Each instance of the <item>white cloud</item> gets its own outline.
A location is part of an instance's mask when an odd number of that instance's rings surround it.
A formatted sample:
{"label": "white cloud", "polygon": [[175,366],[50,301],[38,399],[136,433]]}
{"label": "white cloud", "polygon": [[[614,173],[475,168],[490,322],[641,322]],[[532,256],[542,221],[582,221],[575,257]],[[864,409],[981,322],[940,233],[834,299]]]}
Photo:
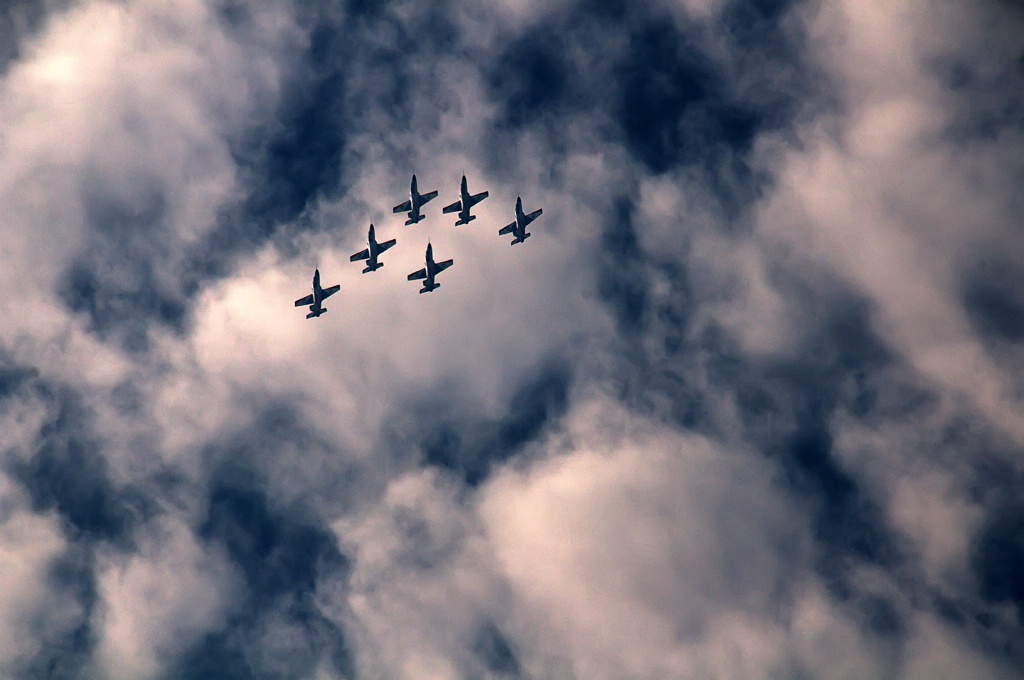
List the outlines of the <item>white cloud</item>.
{"label": "white cloud", "polygon": [[702,672],[725,677],[749,677],[758,669],[777,666],[784,658],[775,618],[790,586],[809,576],[799,567],[808,549],[802,523],[773,490],[771,470],[756,457],[724,449],[701,437],[658,428],[600,402],[578,407],[570,417],[565,434],[547,449],[552,457],[519,472],[510,470],[498,475],[481,498],[481,513],[498,563],[521,604],[515,617],[518,639],[528,651],[528,670],[546,676],[560,657],[568,657],[573,673],[590,677],[695,677]]}
{"label": "white cloud", "polygon": [[913,622],[915,635],[907,650],[907,660],[901,676],[909,680],[954,680],[960,678],[991,678],[995,680],[1008,680],[1019,676],[1019,670],[1008,665],[987,657],[955,634],[935,621],[924,617],[917,617]]}
{"label": "white cloud", "polygon": [[52,579],[56,562],[64,555],[68,545],[61,528],[59,518],[52,514],[38,514],[31,510],[23,493],[7,475],[0,475],[0,582],[3,586],[0,590],[0,673],[13,676],[20,666],[31,661],[33,656],[43,651],[45,646],[69,631],[80,622],[82,612],[79,604],[54,590]]}
{"label": "white cloud", "polygon": [[[247,127],[252,117],[274,97],[283,69],[282,52],[296,38],[283,13],[267,10],[254,13],[254,31],[264,30],[257,41],[247,42],[228,33],[206,3],[194,0],[157,4],[142,2],[86,2],[51,15],[40,32],[26,43],[23,58],[13,63],[0,83],[0,116],[5,121],[1,147],[0,195],[5,227],[0,246],[11,266],[4,268],[0,289],[10,302],[3,310],[4,338],[9,341],[20,333],[60,335],[60,325],[46,319],[62,313],[54,294],[70,261],[115,225],[89,225],[89,201],[110,201],[130,216],[158,209],[155,225],[141,222],[126,237],[152,255],[159,285],[173,291],[179,287],[172,273],[182,249],[212,227],[223,204],[239,195],[235,166],[228,149],[227,135]],[[111,261],[102,276],[131,282],[131,273],[121,262]]]}
{"label": "white cloud", "polygon": [[987,661],[929,613],[912,610],[909,598],[883,569],[859,567],[851,576],[855,591],[892,602],[895,616],[909,621],[906,647],[866,629],[854,610],[836,603],[811,565],[815,554],[807,521],[778,493],[773,468],[757,456],[727,449],[699,436],[670,430],[628,413],[606,400],[592,398],[576,405],[565,424],[532,450],[533,464],[510,464],[470,497],[459,493],[453,482],[436,472],[419,471],[392,480],[380,502],[334,522],[341,547],[353,560],[349,582],[326,578],[317,586],[321,610],[353,636],[358,677],[460,677],[479,664],[478,631],[488,621],[498,626],[523,673],[543,677],[681,677],[764,678],[803,673],[824,679],[887,675],[910,679],[940,663],[956,669],[976,668],[1004,678],[1006,669]]}
{"label": "white cloud", "polygon": [[[863,484],[867,494],[887,512],[890,526],[911,543],[919,557],[927,579],[931,584],[960,587],[969,578],[970,562],[976,534],[985,516],[980,498],[972,498],[968,484],[970,455],[963,445],[943,441],[943,431],[959,412],[951,403],[940,404],[933,408],[920,410],[911,423],[903,417],[862,422],[846,414],[839,414],[834,422],[835,444],[834,450],[837,461]],[[895,373],[890,379],[899,381]]]}
{"label": "white cloud", "polygon": [[[841,412],[833,423],[838,461],[887,512],[890,525],[921,556],[927,582],[939,588],[964,587],[975,533],[985,512],[967,488],[972,452],[943,440],[943,432],[960,418],[992,424],[1011,442],[1024,438],[1024,419],[1020,416],[1019,356],[1011,351],[995,352],[974,326],[964,302],[964,288],[980,258],[1013,258],[1023,244],[1013,231],[1022,213],[1005,181],[1020,174],[1024,138],[1011,128],[998,132],[996,139],[966,137],[956,130],[971,92],[959,95],[943,86],[940,59],[961,60],[989,78],[1016,58],[1022,43],[1007,39],[1004,27],[993,32],[992,51],[982,47],[979,27],[992,21],[990,12],[979,7],[850,2],[822,5],[810,16],[811,57],[838,85],[839,111],[810,120],[796,129],[798,145],[768,138],[760,148],[778,184],[756,212],[757,235],[775,249],[766,251],[774,266],[799,271],[812,281],[826,270],[848,282],[870,303],[872,330],[913,370],[872,377],[867,389],[879,396],[879,414],[865,417]],[[937,393],[937,406],[916,409],[912,422],[898,404],[900,388]],[[788,320],[807,321],[799,313]]]}
{"label": "white cloud", "polygon": [[479,627],[490,617],[500,616],[501,582],[495,577],[478,523],[456,497],[456,487],[435,472],[419,471],[393,480],[379,503],[357,516],[340,519],[333,525],[343,550],[353,558],[352,572],[347,582],[322,581],[318,590],[324,613],[340,623],[354,639],[355,665],[361,677],[388,676],[398,678],[461,677],[474,665],[473,646]]}
{"label": "white cloud", "polygon": [[[38,367],[43,380],[68,384],[85,391],[115,477],[120,481],[148,476],[160,462],[145,443],[162,437],[152,426],[154,384],[179,382],[181,373],[188,374],[187,356],[179,350],[167,350],[155,361],[128,355],[119,346],[94,335],[86,314],[71,314],[57,294],[72,262],[97,249],[96,280],[128,293],[140,285],[136,272],[150,266],[157,286],[173,298],[182,291],[178,268],[184,252],[216,224],[219,210],[242,195],[236,165],[229,148],[229,137],[245,131],[274,104],[281,79],[290,67],[291,51],[303,41],[284,6],[249,8],[247,21],[231,27],[219,20],[215,8],[202,0],[115,3],[95,0],[52,12],[0,80],[0,114],[5,126],[0,141],[0,218],[5,224],[0,240],[5,266],[0,269],[0,293],[7,302],[0,311],[0,338],[15,362]],[[146,216],[130,225],[89,222],[106,216],[89,214],[95,202],[108,202],[127,215]],[[115,390],[127,386],[139,390],[140,410],[127,415],[116,408]],[[153,340],[159,344],[164,337],[153,330]]]}
{"label": "white cloud", "polygon": [[217,630],[240,591],[238,579],[221,554],[200,544],[189,528],[176,520],[168,518],[151,524],[141,538],[141,550],[131,555],[109,555],[97,575],[102,604],[97,613],[98,648],[95,658],[101,678],[155,678],[162,672],[164,664],[206,632]]}
{"label": "white cloud", "polygon": [[[845,86],[840,92],[843,115],[823,123],[815,120],[798,131],[802,146],[789,149],[777,171],[778,189],[763,206],[758,223],[764,234],[788,244],[796,259],[829,264],[876,305],[872,323],[893,349],[947,393],[964,395],[976,413],[1021,439],[1024,426],[1012,385],[975,335],[960,299],[961,273],[996,234],[1009,235],[1006,227],[1018,218],[1004,200],[1005,154],[986,142],[958,142],[945,133],[955,115],[929,60],[943,52],[961,52],[974,24],[974,14],[915,2],[895,9],[884,3],[841,3],[823,7],[810,28],[817,48],[811,55]],[[1024,149],[1024,139],[1009,132],[999,144]],[[1009,170],[1020,173],[1020,162],[1012,162]],[[1019,240],[1013,238],[1006,247],[1016,250]]]}

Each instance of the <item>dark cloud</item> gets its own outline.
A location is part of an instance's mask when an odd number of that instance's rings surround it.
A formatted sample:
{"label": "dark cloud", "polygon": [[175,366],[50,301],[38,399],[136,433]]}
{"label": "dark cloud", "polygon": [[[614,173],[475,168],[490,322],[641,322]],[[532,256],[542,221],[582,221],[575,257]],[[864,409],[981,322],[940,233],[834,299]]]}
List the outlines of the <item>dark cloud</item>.
{"label": "dark cloud", "polygon": [[11,395],[16,393],[21,387],[31,384],[32,380],[39,375],[39,370],[32,367],[20,366],[14,363],[8,363],[7,357],[3,357],[3,362],[0,366],[0,400]]}
{"label": "dark cloud", "polygon": [[91,233],[90,245],[70,266],[58,292],[70,309],[87,315],[92,329],[102,337],[120,336],[126,348],[138,351],[147,349],[146,329],[153,323],[181,331],[185,322],[186,302],[172,279],[161,275],[160,263],[173,256],[165,223],[167,197],[157,188],[143,189],[138,199],[118,197],[98,180],[84,182],[82,193],[86,219]]}
{"label": "dark cloud", "polygon": [[312,21],[308,44],[285,84],[280,105],[269,120],[245,133],[235,146],[234,153],[243,173],[249,193],[235,227],[239,247],[252,248],[281,225],[299,219],[317,196],[336,190],[341,174],[341,160],[345,145],[345,126],[350,115],[346,108],[344,66],[349,57],[344,28],[323,19]]}
{"label": "dark cloud", "polygon": [[1022,273],[1011,267],[990,266],[987,262],[966,285],[964,291],[964,306],[981,334],[1006,341],[1017,342],[1024,338],[1024,300],[1019,294],[1019,283],[1024,280]]}
{"label": "dark cloud", "polygon": [[622,197],[617,200],[604,225],[602,244],[604,250],[602,266],[598,276],[598,295],[613,310],[620,329],[625,333],[642,331],[647,300],[644,260],[639,248],[635,230],[632,224],[632,206],[628,197]]}
{"label": "dark cloud", "polygon": [[[679,165],[715,166],[723,161],[722,151],[743,155],[770,113],[777,125],[785,118],[780,102],[739,102],[725,91],[725,76],[701,50],[697,28],[690,36],[658,5],[631,6],[626,3],[574,3],[567,12],[548,15],[531,30],[511,41],[493,61],[488,79],[490,95],[503,106],[503,123],[517,128],[563,115],[609,116],[620,128],[626,147],[653,172],[660,173]],[[768,32],[769,20],[757,10],[734,10],[729,19],[742,29],[747,49],[757,49],[769,58],[777,57],[765,43],[755,44]],[[775,31],[776,43],[784,39],[781,31]],[[557,125],[552,125],[551,134],[557,136]]]}
{"label": "dark cloud", "polygon": [[481,627],[479,636],[474,646],[487,670],[497,674],[501,677],[523,678],[521,667],[508,641],[498,628],[493,623],[489,622]]}
{"label": "dark cloud", "polygon": [[342,630],[321,614],[315,602],[316,583],[323,578],[344,578],[348,563],[339,550],[334,536],[324,527],[293,509],[272,507],[261,484],[251,475],[238,470],[223,469],[208,495],[205,515],[196,532],[204,542],[221,550],[242,576],[245,587],[240,601],[234,604],[235,613],[227,619],[220,630],[203,636],[188,649],[183,651],[169,670],[167,677],[196,678],[268,678],[307,677],[323,664],[346,677],[351,674],[351,653]]}
{"label": "dark cloud", "polygon": [[627,146],[656,174],[682,163],[708,162],[717,145],[724,145],[742,152],[748,149],[759,122],[753,112],[744,111],[726,101],[720,91],[719,77],[708,65],[706,59],[687,44],[687,39],[667,21],[654,19],[629,36],[630,49],[613,76],[622,86],[617,109]]}
{"label": "dark cloud", "polygon": [[487,76],[491,96],[503,106],[505,123],[513,127],[518,127],[532,123],[545,116],[565,98],[572,89],[571,83],[577,74],[572,72],[572,65],[559,43],[554,40],[555,32],[547,30],[530,33],[511,42],[491,66],[492,70]]}
{"label": "dark cloud", "polygon": [[1024,573],[1021,568],[1024,563],[1024,508],[1019,505],[1009,505],[997,509],[992,515],[980,534],[975,552],[974,563],[980,582],[980,593],[989,601],[1010,603],[1015,607],[1019,622],[1024,626]]}
{"label": "dark cloud", "polygon": [[40,651],[32,657],[23,661],[14,676],[20,680],[74,680],[90,677],[88,669],[89,660],[96,648],[96,632],[89,619],[98,611],[99,600],[95,580],[95,556],[91,548],[79,546],[50,566],[47,576],[48,583],[58,598],[81,608],[79,618],[67,629],[56,632],[48,630],[42,621],[31,631],[42,643]]}
{"label": "dark cloud", "polygon": [[44,0],[17,0],[5,4],[0,11],[0,72],[6,71],[10,64],[18,59],[24,50],[25,42],[41,28],[52,5]]}
{"label": "dark cloud", "polygon": [[442,388],[411,403],[389,417],[382,436],[388,451],[420,450],[425,463],[451,472],[470,486],[479,485],[504,462],[518,454],[524,446],[537,439],[546,429],[555,425],[566,412],[572,377],[571,368],[562,361],[555,361],[533,370],[529,380],[518,386],[507,399],[505,412],[498,418],[487,418],[460,400],[461,396],[455,388]]}
{"label": "dark cloud", "polygon": [[814,497],[814,516],[815,534],[823,549],[823,563],[821,567],[829,581],[844,590],[844,565],[849,560],[861,560],[891,568],[900,560],[898,551],[877,506],[851,476],[840,468],[834,457],[831,438],[820,423],[805,425],[797,431],[788,447],[794,478],[793,484],[806,496]]}
{"label": "dark cloud", "polygon": [[101,444],[93,431],[90,414],[79,395],[69,388],[43,384],[37,392],[44,400],[47,416],[37,435],[36,448],[26,459],[12,461],[11,471],[29,493],[34,508],[38,511],[56,511],[67,524],[72,535],[87,540],[99,540],[122,544],[130,540],[135,526],[152,513],[152,500],[139,490],[117,487],[111,480]]}
{"label": "dark cloud", "polygon": [[310,677],[319,669],[328,670],[342,677],[354,677],[351,650],[347,647],[343,631],[317,614],[315,607],[307,601],[290,603],[284,609],[272,612],[245,611],[228,622],[226,630],[205,636],[199,643],[183,653],[164,677],[197,680],[217,678],[279,678]]}
{"label": "dark cloud", "polygon": [[284,513],[272,513],[267,506],[267,500],[259,489],[244,489],[223,482],[211,490],[207,516],[198,529],[199,536],[223,546],[231,560],[241,569],[252,596],[258,603],[266,599],[273,600],[284,594],[300,596],[309,594],[314,588],[319,569],[344,569],[344,560],[338,552],[333,536],[319,526],[303,523]]}

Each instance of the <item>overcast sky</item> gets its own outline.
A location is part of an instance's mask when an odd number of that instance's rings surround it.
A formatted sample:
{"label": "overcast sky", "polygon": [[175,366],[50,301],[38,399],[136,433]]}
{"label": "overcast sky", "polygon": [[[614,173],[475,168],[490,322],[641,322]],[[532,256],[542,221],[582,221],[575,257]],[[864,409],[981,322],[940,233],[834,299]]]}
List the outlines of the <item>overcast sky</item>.
{"label": "overcast sky", "polygon": [[[1024,671],[1024,5],[1012,0],[780,0],[381,0],[15,0],[0,7],[0,678],[100,680],[330,679],[1013,679]],[[471,192],[490,192],[467,227],[442,214],[466,174]],[[324,285],[341,284],[317,320],[294,307],[318,266]],[[544,208],[528,242],[514,247],[496,231],[512,220],[517,195],[527,211]],[[373,222],[379,240],[398,239],[373,274],[350,262]],[[437,259],[455,259],[429,296],[405,276],[421,266],[428,239]],[[393,214],[416,172],[421,191],[439,190],[416,226]]]}

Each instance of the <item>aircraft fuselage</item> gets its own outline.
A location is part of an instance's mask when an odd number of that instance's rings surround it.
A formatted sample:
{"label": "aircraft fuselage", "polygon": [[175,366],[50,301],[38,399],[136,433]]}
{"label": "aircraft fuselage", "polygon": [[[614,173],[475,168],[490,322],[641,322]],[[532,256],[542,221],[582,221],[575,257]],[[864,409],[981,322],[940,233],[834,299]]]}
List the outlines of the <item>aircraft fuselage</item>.
{"label": "aircraft fuselage", "polygon": [[441,262],[435,262],[433,258],[432,245],[428,242],[425,258],[425,267],[408,275],[408,280],[424,280],[423,286],[419,292],[424,293],[430,292],[441,286],[440,283],[436,282],[435,278],[437,274],[454,264],[452,259]]}
{"label": "aircraft fuselage", "polygon": [[394,213],[407,212],[409,216],[405,223],[407,225],[414,224],[424,219],[421,209],[422,206],[437,196],[437,190],[422,194],[418,191],[418,183],[415,175],[413,175],[410,185],[410,195],[409,200],[393,208]]}
{"label": "aircraft fuselage", "polygon": [[513,222],[499,230],[499,234],[506,234],[511,233],[514,237],[510,245],[515,245],[519,243],[523,243],[531,234],[526,231],[526,227],[538,217],[542,214],[543,210],[539,209],[531,213],[527,214],[523,212],[521,198],[517,197],[515,208],[515,218]]}
{"label": "aircraft fuselage", "polygon": [[339,290],[341,286],[335,285],[325,290],[321,286],[319,272],[317,268],[313,274],[312,287],[312,293],[304,298],[295,301],[295,307],[309,305],[309,313],[306,318],[311,318],[318,317],[327,311],[322,303],[325,299]]}

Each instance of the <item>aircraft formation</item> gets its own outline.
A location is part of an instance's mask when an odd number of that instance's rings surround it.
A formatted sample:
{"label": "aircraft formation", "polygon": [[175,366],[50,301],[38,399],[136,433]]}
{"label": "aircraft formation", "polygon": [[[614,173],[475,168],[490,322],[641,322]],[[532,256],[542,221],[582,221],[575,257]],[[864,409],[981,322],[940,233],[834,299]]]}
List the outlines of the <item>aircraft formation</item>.
{"label": "aircraft formation", "polygon": [[[442,214],[457,213],[458,217],[454,226],[466,225],[477,217],[471,213],[471,208],[489,196],[487,190],[477,194],[469,194],[466,176],[462,175],[459,199],[442,209]],[[425,256],[425,267],[407,275],[409,281],[423,281],[423,287],[419,290],[420,294],[431,292],[442,285],[434,278],[454,263],[452,259],[438,262],[434,260],[432,246],[428,241]],[[365,274],[375,271],[383,266],[379,256],[397,243],[396,238],[381,242],[376,241],[374,225],[370,224],[368,232],[368,247],[350,256],[350,262],[366,261],[366,267],[361,271]],[[405,226],[416,224],[425,218],[421,210],[424,205],[439,194],[436,190],[422,194],[418,191],[416,175],[412,175],[409,199],[393,208],[393,214],[408,213]],[[295,307],[309,306],[309,312],[305,318],[316,318],[326,312],[323,301],[340,289],[340,284],[324,288],[320,285],[320,274],[318,268],[314,271],[311,294],[295,301]],[[525,228],[543,213],[541,208],[527,214],[523,211],[521,197],[516,198],[514,221],[499,230],[498,235],[512,234],[511,246],[522,243],[531,235]]]}

